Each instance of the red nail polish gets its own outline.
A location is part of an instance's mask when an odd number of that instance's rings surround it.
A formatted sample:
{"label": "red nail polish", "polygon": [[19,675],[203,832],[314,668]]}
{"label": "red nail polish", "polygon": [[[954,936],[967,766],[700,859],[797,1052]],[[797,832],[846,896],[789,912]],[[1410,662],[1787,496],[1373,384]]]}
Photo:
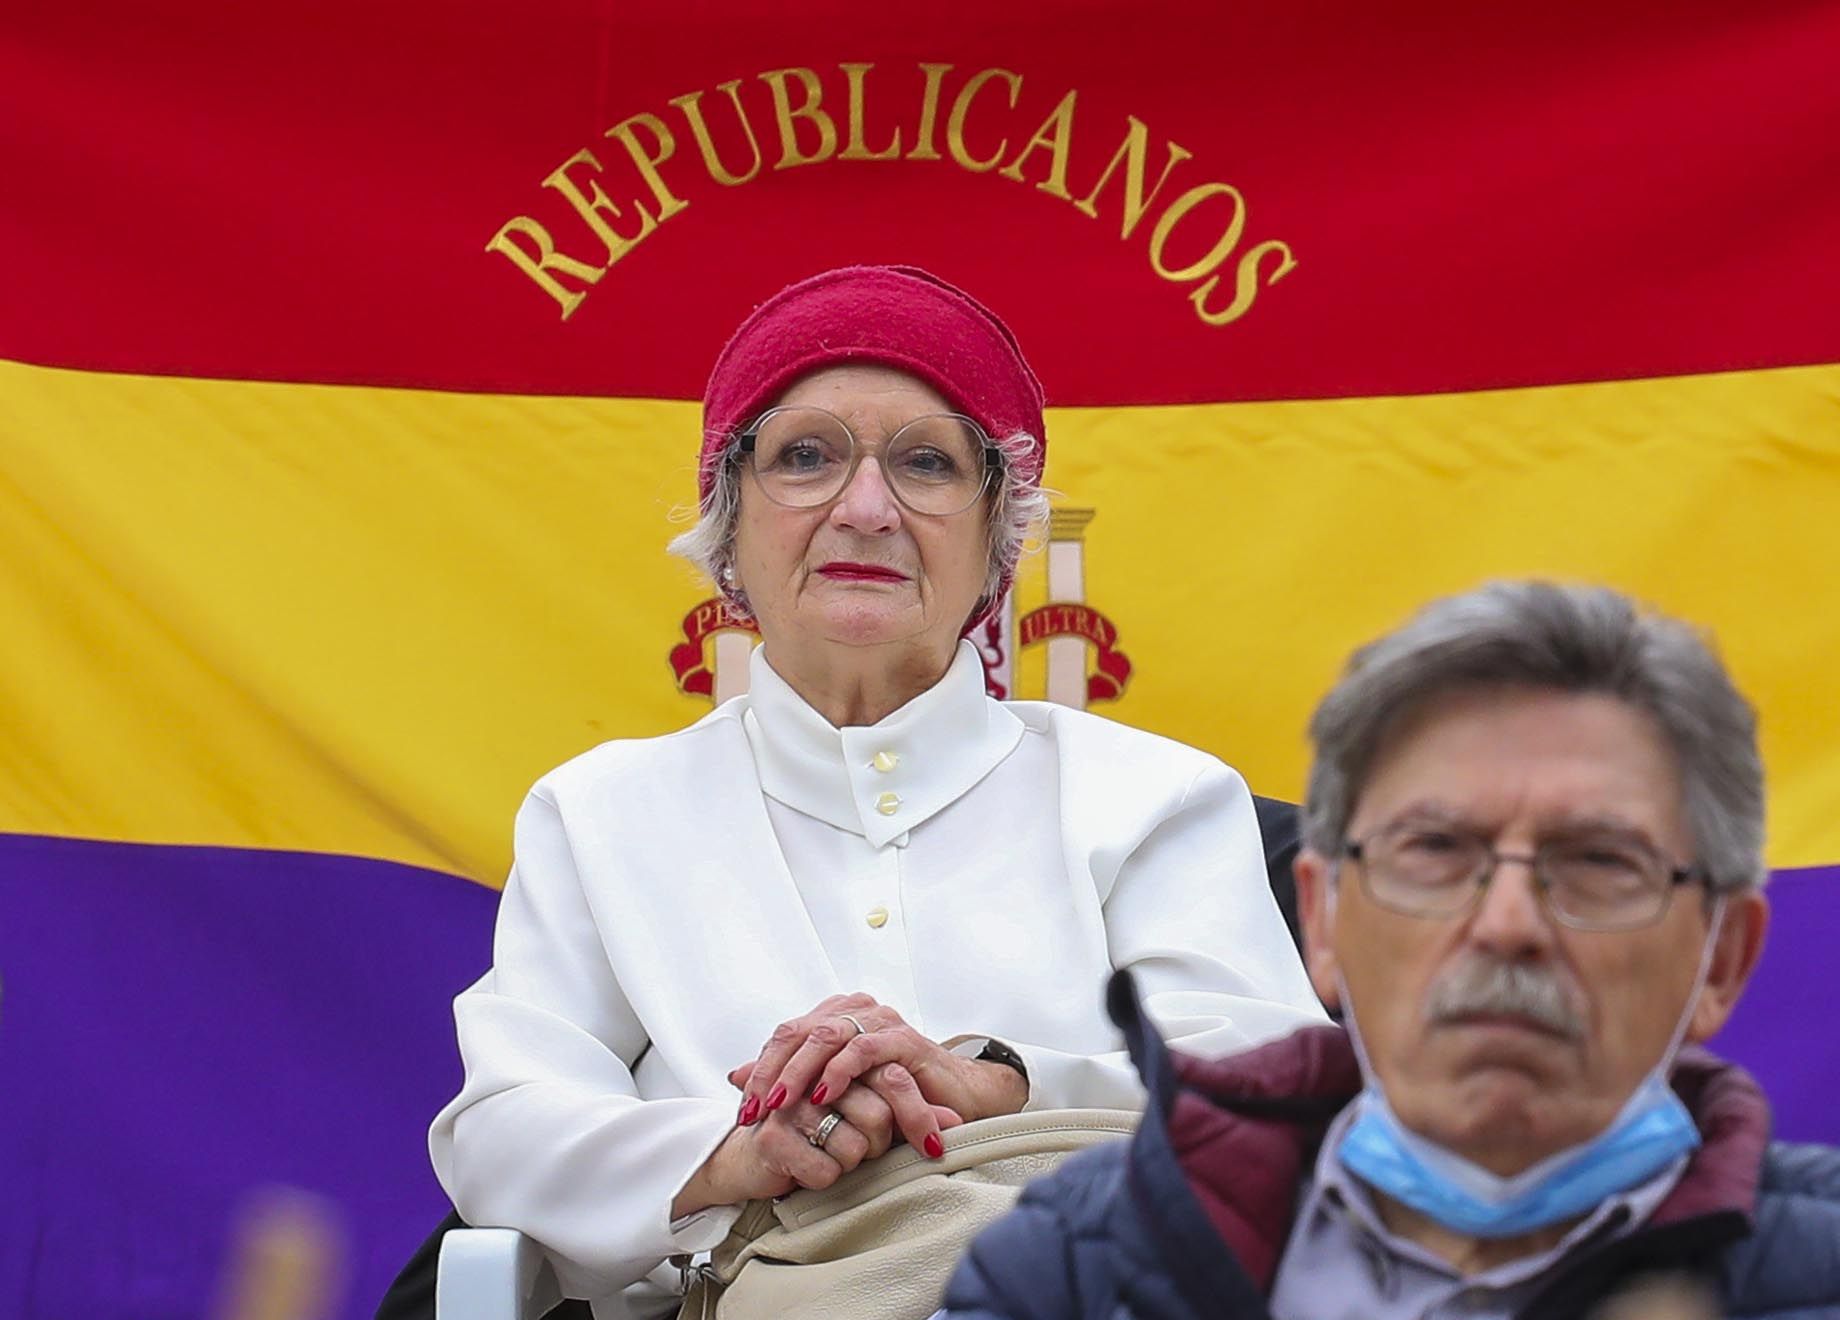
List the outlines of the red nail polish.
{"label": "red nail polish", "polygon": [[819,1083],[810,1094],[810,1103],[814,1105],[822,1105],[829,1093],[827,1084]]}
{"label": "red nail polish", "polygon": [[938,1133],[928,1133],[923,1141],[923,1149],[928,1157],[936,1160],[942,1158],[944,1151],[943,1143]]}
{"label": "red nail polish", "polygon": [[787,1089],[782,1081],[775,1085],[766,1097],[765,1106],[768,1111],[776,1110],[782,1105],[787,1097]]}
{"label": "red nail polish", "polygon": [[758,1097],[749,1096],[744,1103],[740,1111],[739,1122],[740,1126],[749,1126],[755,1121],[759,1114],[760,1104]]}

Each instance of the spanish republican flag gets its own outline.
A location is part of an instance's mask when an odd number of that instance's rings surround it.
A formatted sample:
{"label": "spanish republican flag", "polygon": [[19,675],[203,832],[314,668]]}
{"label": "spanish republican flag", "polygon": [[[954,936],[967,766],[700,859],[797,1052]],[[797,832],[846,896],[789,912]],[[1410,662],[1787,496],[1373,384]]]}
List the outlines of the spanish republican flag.
{"label": "spanish republican flag", "polygon": [[754,304],[791,280],[850,260],[919,263],[966,287],[1011,321],[1048,387],[1056,522],[986,650],[1006,691],[1075,701],[1218,752],[1272,796],[1300,792],[1306,714],[1348,651],[1429,597],[1510,573],[1605,581],[1709,627],[1763,716],[1778,924],[1758,982],[1723,1046],[1764,1077],[1786,1136],[1834,1140],[1840,1047],[1822,1020],[1840,928],[1840,77],[1840,12],[1821,4],[1557,3],[1475,15],[1469,6],[952,6],[925,14],[856,5],[363,3],[79,3],[14,5],[0,21],[0,1178],[0,1313],[24,1317],[202,1316],[213,1308],[237,1216],[259,1188],[282,1183],[325,1198],[348,1244],[335,1313],[361,1316],[444,1207],[423,1155],[423,1125],[458,1082],[445,1001],[483,968],[517,800],[539,772],[598,741],[681,727],[733,681],[737,633],[663,544],[692,495],[701,379],[724,336]]}

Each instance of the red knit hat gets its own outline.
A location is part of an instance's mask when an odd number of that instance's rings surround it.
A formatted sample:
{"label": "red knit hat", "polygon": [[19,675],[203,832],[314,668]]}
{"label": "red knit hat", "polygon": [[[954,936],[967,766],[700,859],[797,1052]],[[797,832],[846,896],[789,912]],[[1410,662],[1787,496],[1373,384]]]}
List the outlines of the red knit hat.
{"label": "red knit hat", "polygon": [[1046,457],[1042,389],[1009,329],[991,311],[962,291],[924,270],[907,266],[852,266],[827,271],[789,286],[754,310],[741,324],[717,358],[704,395],[704,435],[699,468],[699,495],[707,502],[723,459],[741,429],[803,376],[831,366],[862,361],[896,368],[923,380],[998,440],[1022,431],[1035,438],[1032,457],[1019,475],[1028,484],[1038,483]]}

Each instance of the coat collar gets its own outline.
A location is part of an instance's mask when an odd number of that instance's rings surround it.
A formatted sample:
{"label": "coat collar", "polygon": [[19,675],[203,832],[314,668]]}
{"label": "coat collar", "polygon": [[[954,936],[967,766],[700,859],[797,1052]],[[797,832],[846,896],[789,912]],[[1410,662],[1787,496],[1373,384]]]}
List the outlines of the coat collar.
{"label": "coat collar", "polygon": [[982,779],[1016,747],[1025,727],[1015,715],[986,696],[983,667],[975,646],[964,640],[941,681],[874,725],[835,728],[773,670],[762,647],[753,651],[744,726],[764,793],[784,805],[866,839],[874,847],[905,844],[908,832],[951,804]]}
{"label": "coat collar", "polygon": [[1670,1080],[1698,1127],[1703,1142],[1676,1188],[1651,1217],[1652,1224],[1666,1224],[1725,1211],[1738,1211],[1752,1221],[1761,1191],[1762,1166],[1770,1141],[1771,1117],[1768,1102],[1757,1082],[1746,1070],[1694,1045],[1680,1050]]}
{"label": "coat collar", "polygon": [[[1108,1006],[1150,1094],[1148,1108],[1132,1150],[1133,1173],[1141,1179],[1142,1205],[1163,1232],[1189,1239],[1187,1256],[1219,1260],[1221,1238],[1229,1245],[1235,1266],[1263,1293],[1268,1292],[1295,1212],[1298,1186],[1332,1119],[1361,1089],[1361,1077],[1351,1042],[1341,1027],[1309,1027],[1240,1054],[1208,1061],[1169,1052],[1144,1014],[1129,972],[1118,972],[1108,990]],[[1647,1221],[1645,1238],[1718,1241],[1751,1231],[1770,1126],[1768,1102],[1747,1072],[1697,1048],[1682,1049],[1671,1080],[1701,1130],[1702,1142],[1673,1189]],[[1214,1230],[1212,1249],[1193,1240],[1204,1224]],[[1218,1270],[1206,1285],[1216,1291],[1226,1283]]]}

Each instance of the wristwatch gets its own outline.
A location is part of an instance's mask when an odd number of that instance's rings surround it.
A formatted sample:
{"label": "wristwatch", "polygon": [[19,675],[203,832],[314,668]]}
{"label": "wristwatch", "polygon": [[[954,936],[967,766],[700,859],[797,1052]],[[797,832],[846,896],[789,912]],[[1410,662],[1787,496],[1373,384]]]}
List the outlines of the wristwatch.
{"label": "wristwatch", "polygon": [[978,1061],[998,1063],[1017,1071],[1026,1084],[1029,1079],[1028,1071],[1022,1057],[1015,1049],[996,1039],[985,1037],[973,1037],[952,1047],[952,1053]]}

